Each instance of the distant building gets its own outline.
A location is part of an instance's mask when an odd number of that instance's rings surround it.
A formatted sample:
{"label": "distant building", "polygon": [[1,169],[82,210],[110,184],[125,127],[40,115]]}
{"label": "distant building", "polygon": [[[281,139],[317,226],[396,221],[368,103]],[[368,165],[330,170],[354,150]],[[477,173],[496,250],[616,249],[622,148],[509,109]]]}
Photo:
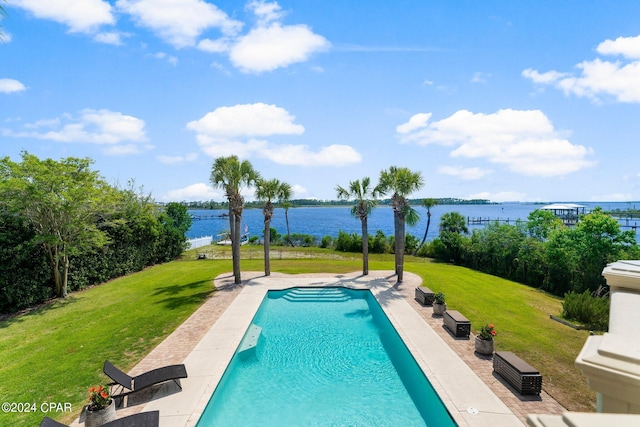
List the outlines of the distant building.
{"label": "distant building", "polygon": [[580,216],[585,214],[586,207],[581,205],[570,203],[564,203],[560,204],[553,204],[542,207],[540,209],[549,211],[553,212],[555,216],[561,219],[565,225],[571,226],[576,224]]}

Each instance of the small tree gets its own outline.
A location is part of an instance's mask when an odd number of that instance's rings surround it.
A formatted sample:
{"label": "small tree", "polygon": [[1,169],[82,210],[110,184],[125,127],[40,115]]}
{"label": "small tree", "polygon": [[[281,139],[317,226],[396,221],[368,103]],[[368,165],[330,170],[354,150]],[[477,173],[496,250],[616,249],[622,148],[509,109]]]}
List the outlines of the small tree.
{"label": "small tree", "polygon": [[231,234],[234,283],[241,284],[240,259],[241,231],[242,215],[244,207],[244,198],[241,194],[242,187],[254,185],[259,176],[258,172],[254,170],[250,162],[246,160],[240,161],[237,156],[220,157],[215,159],[210,177],[210,181],[213,187],[223,189],[229,203],[229,218]]}
{"label": "small tree", "polygon": [[291,186],[288,183],[282,182],[277,179],[265,180],[259,178],[256,182],[256,188],[255,195],[257,199],[265,202],[263,207],[264,223],[264,262],[265,276],[270,276],[270,248],[271,228],[270,226],[274,211],[273,201],[287,201],[291,198],[292,192]]}
{"label": "small tree", "polygon": [[67,294],[70,256],[80,256],[109,242],[106,234],[97,228],[97,216],[107,210],[112,201],[113,189],[107,185],[97,172],[90,169],[92,160],[71,157],[57,161],[50,159],[42,160],[26,152],[22,152],[22,163],[12,162],[7,156],[0,161],[0,190],[3,202],[9,210],[24,217],[35,230],[34,242],[40,244],[45,248],[52,270],[57,296],[65,298]]}
{"label": "small tree", "polygon": [[420,244],[416,248],[413,254],[415,256],[424,244],[427,238],[428,231],[430,226],[431,218],[431,213],[430,209],[438,204],[438,200],[431,198],[426,198],[422,200],[422,206],[427,209],[427,223],[424,235],[422,240]]}
{"label": "small tree", "polygon": [[345,200],[355,199],[356,203],[351,210],[351,214],[355,217],[359,218],[361,222],[362,232],[363,273],[363,275],[368,275],[368,226],[367,224],[368,216],[377,203],[375,199],[374,189],[370,185],[370,177],[365,177],[361,180],[350,181],[348,190],[338,185],[336,189],[338,199]]}
{"label": "small tree", "polygon": [[393,193],[391,197],[391,206],[394,213],[395,247],[395,255],[396,273],[398,278],[398,282],[402,282],[403,278],[405,243],[405,221],[409,220],[410,225],[418,221],[418,215],[411,207],[407,199],[408,195],[422,188],[425,183],[420,172],[414,172],[407,168],[399,168],[395,166],[391,166],[388,170],[381,171],[379,183],[375,190],[377,194],[383,195],[389,193]]}
{"label": "small tree", "polygon": [[439,230],[439,237],[446,249],[447,262],[448,261],[460,262],[461,258],[463,242],[462,237],[462,233],[467,234],[468,230],[465,217],[458,212],[449,212],[441,216]]}

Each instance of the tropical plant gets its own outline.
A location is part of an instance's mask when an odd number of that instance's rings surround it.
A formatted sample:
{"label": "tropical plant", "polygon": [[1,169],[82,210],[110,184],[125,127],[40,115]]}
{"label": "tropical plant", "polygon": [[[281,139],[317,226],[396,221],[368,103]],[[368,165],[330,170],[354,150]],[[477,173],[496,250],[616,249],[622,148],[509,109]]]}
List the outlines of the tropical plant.
{"label": "tropical plant", "polygon": [[487,324],[483,326],[482,327],[478,336],[480,339],[488,341],[493,341],[494,337],[498,334],[497,333],[493,324]]}
{"label": "tropical plant", "polygon": [[282,208],[284,209],[286,226],[287,230],[287,234],[285,238],[285,241],[293,247],[294,245],[290,237],[290,228],[289,224],[288,211],[292,206],[292,204],[288,201],[283,201],[281,204]]}
{"label": "tropical plant", "polygon": [[355,200],[355,204],[351,209],[351,214],[355,217],[360,219],[362,230],[363,275],[368,275],[369,270],[368,265],[368,217],[372,210],[377,204],[375,192],[371,186],[370,177],[365,177],[361,180],[351,181],[346,189],[338,185],[336,189],[337,196],[339,200]]}
{"label": "tropical plant", "polygon": [[440,229],[439,238],[446,249],[445,254],[446,258],[445,261],[452,261],[457,263],[461,261],[463,248],[463,242],[461,233],[468,233],[468,229],[466,223],[466,219],[459,212],[450,212],[443,214],[440,220],[439,231]]}
{"label": "tropical plant", "polygon": [[422,206],[427,209],[427,223],[424,235],[422,240],[420,244],[416,248],[413,254],[415,256],[424,244],[427,238],[428,231],[430,226],[431,218],[431,213],[430,209],[438,204],[438,200],[431,198],[426,198],[422,200]]}
{"label": "tropical plant", "polygon": [[273,202],[278,201],[282,202],[287,201],[291,198],[292,192],[291,186],[288,183],[282,182],[277,179],[266,180],[262,179],[257,179],[256,184],[255,195],[257,199],[264,202],[263,210],[264,220],[264,264],[265,276],[270,276],[270,245],[271,229],[270,225],[274,212],[274,207]]}
{"label": "tropical plant", "polygon": [[99,386],[94,386],[89,389],[89,397],[88,399],[89,405],[88,409],[92,411],[97,411],[105,408],[111,404],[111,397],[109,387],[101,385]]}
{"label": "tropical plant", "polygon": [[562,317],[566,319],[576,321],[592,329],[603,331],[608,331],[610,308],[610,302],[609,298],[602,297],[595,295],[586,289],[583,293],[570,292],[566,294],[562,306]]}
{"label": "tropical plant", "polygon": [[395,258],[395,264],[398,283],[403,281],[405,242],[405,221],[411,225],[416,223],[419,217],[409,204],[407,196],[423,187],[424,181],[420,172],[414,172],[405,167],[399,168],[395,166],[391,166],[388,170],[381,171],[379,183],[375,190],[376,194],[382,195],[392,193],[391,200],[391,205],[394,214]]}
{"label": "tropical plant", "polygon": [[215,159],[210,177],[210,181],[213,187],[223,189],[229,203],[229,218],[231,234],[234,283],[241,284],[240,259],[241,231],[242,217],[244,206],[244,198],[241,194],[241,190],[254,184],[259,178],[259,174],[247,160],[240,161],[237,156],[233,155],[226,157],[219,157]]}
{"label": "tropical plant", "polygon": [[[2,5],[0,5],[0,19],[4,16],[6,16],[6,12]],[[2,30],[2,28],[0,25],[0,41],[4,40],[3,39],[4,34]]]}

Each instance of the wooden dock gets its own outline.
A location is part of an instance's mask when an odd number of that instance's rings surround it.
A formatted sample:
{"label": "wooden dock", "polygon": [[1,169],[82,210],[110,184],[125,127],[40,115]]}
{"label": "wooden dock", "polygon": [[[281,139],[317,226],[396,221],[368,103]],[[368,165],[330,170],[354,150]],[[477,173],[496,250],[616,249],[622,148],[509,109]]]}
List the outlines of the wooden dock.
{"label": "wooden dock", "polygon": [[521,219],[501,218],[492,218],[486,217],[488,218],[476,217],[467,217],[467,225],[485,225],[496,222],[510,224],[515,224],[519,222],[524,223],[527,221]]}

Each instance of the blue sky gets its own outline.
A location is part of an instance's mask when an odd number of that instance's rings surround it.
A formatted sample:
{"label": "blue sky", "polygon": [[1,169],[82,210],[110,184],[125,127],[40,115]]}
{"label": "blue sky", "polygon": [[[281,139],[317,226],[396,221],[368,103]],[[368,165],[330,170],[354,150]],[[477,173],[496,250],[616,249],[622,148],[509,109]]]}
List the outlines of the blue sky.
{"label": "blue sky", "polygon": [[369,175],[376,183],[380,171],[394,165],[422,172],[426,186],[412,197],[486,198],[495,201],[640,201],[640,167],[638,149],[640,118],[640,1],[547,1],[525,2],[483,1],[344,1],[84,0],[6,0],[0,47],[0,153],[17,161],[23,149],[42,158],[90,157],[107,181],[124,186],[131,178],[159,201],[224,199],[221,191],[210,187],[209,176],[214,157],[233,154],[249,160],[265,178],[277,178],[293,185],[295,198],[335,199],[335,187]]}

